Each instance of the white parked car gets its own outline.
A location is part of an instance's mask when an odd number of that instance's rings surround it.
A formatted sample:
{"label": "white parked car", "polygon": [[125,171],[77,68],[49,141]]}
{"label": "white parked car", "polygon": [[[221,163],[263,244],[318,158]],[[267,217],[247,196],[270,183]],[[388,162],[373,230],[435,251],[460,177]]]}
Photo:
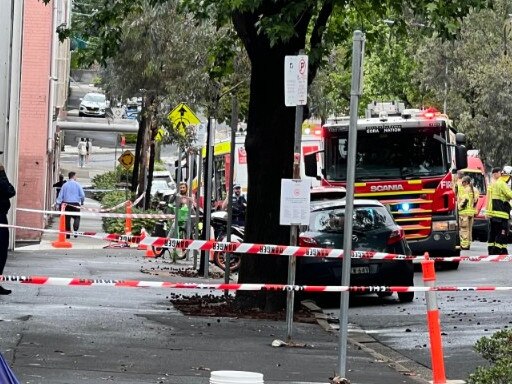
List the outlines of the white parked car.
{"label": "white parked car", "polygon": [[107,106],[106,95],[99,93],[87,93],[81,100],[79,111],[79,116],[92,116],[105,117],[105,113]]}

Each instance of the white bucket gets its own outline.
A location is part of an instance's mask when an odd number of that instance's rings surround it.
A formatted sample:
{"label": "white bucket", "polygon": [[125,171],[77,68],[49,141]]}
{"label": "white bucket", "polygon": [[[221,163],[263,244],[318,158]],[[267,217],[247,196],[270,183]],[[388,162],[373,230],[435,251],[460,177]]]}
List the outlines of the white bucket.
{"label": "white bucket", "polygon": [[210,384],[264,384],[263,374],[259,373],[243,371],[211,371]]}

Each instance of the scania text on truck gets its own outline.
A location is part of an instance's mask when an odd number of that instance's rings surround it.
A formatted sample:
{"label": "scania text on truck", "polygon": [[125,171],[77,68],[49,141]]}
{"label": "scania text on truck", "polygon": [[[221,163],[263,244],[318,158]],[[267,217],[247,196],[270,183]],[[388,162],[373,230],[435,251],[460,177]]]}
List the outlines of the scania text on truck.
{"label": "scania text on truck", "polygon": [[[413,253],[419,255],[427,251],[433,256],[443,257],[460,255],[460,250],[456,206],[456,199],[452,182],[453,173],[458,169],[466,168],[467,162],[464,134],[456,132],[447,116],[432,108],[424,110],[414,109],[405,109],[403,103],[394,102],[386,103],[369,103],[365,118],[358,119],[355,179],[355,198],[377,199],[388,206],[396,221],[403,229],[407,240]],[[322,176],[316,174],[316,159],[310,155],[305,156],[306,176],[317,176],[325,186],[346,186],[349,120],[345,119],[327,121],[322,128],[323,144],[323,161]]]}

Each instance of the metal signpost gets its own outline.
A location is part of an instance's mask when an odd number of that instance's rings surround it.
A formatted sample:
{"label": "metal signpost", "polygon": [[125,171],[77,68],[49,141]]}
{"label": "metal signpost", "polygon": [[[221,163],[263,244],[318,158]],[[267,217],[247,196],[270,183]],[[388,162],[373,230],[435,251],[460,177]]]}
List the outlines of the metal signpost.
{"label": "metal signpost", "polygon": [[[302,50],[298,56],[285,56],[285,106],[296,106],[295,123],[294,146],[293,173],[293,180],[300,180],[300,171],[301,141],[303,113],[303,107],[307,102],[308,57]],[[294,291],[287,291],[287,298],[286,319],[287,327],[287,339],[290,340],[292,336],[294,301]],[[296,256],[290,256],[288,267],[288,285],[295,285],[296,260]],[[297,245],[298,229],[298,223],[292,223],[290,230],[290,245]]]}
{"label": "metal signpost", "polygon": [[[350,286],[352,234],[354,194],[355,168],[357,141],[357,126],[359,97],[362,92],[362,81],[363,75],[362,70],[363,64],[365,36],[361,31],[355,30],[353,37],[352,64],[352,75],[350,109],[350,116],[348,142],[347,167],[346,200],[345,210],[344,229],[345,227],[343,246],[344,254],[342,266],[342,275],[341,286]],[[346,373],[347,342],[348,324],[349,292],[342,292],[340,302],[340,311],[339,320],[340,327],[339,334],[339,376],[344,378]]]}
{"label": "metal signpost", "polygon": [[129,150],[125,150],[122,154],[118,159],[118,162],[124,167],[126,172],[125,175],[125,185],[124,183],[126,199],[128,199],[128,195],[129,181],[128,183],[129,175],[129,169],[133,166],[135,158],[134,154]]}
{"label": "metal signpost", "polygon": [[[238,104],[236,96],[232,96],[231,130],[230,151],[229,187],[227,192],[228,200],[228,213],[226,237],[226,242],[231,242],[232,209],[233,201],[232,197],[233,193],[235,160],[235,155],[236,135],[238,123]],[[225,258],[224,283],[229,284],[230,270],[231,254],[226,251]],[[226,289],[225,296],[227,297],[229,293]]]}
{"label": "metal signpost", "polygon": [[[204,226],[205,240],[209,239],[211,220],[212,194],[213,159],[214,146],[215,124],[214,126],[215,121],[213,117],[209,117],[208,128],[209,128],[208,137],[208,142],[207,144],[209,149],[208,153],[206,171],[207,180],[206,181],[204,199],[204,208],[205,222]],[[209,252],[204,252],[204,272],[203,277],[207,278],[209,274]]]}

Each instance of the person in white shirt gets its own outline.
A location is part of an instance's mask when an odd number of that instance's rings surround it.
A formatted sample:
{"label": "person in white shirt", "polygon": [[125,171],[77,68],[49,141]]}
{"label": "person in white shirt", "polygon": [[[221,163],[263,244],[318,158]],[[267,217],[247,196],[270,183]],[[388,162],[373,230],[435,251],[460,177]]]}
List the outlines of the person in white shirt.
{"label": "person in white shirt", "polygon": [[82,168],[84,166],[87,154],[87,145],[84,138],[81,138],[77,146],[78,153],[79,159],[79,166]]}

